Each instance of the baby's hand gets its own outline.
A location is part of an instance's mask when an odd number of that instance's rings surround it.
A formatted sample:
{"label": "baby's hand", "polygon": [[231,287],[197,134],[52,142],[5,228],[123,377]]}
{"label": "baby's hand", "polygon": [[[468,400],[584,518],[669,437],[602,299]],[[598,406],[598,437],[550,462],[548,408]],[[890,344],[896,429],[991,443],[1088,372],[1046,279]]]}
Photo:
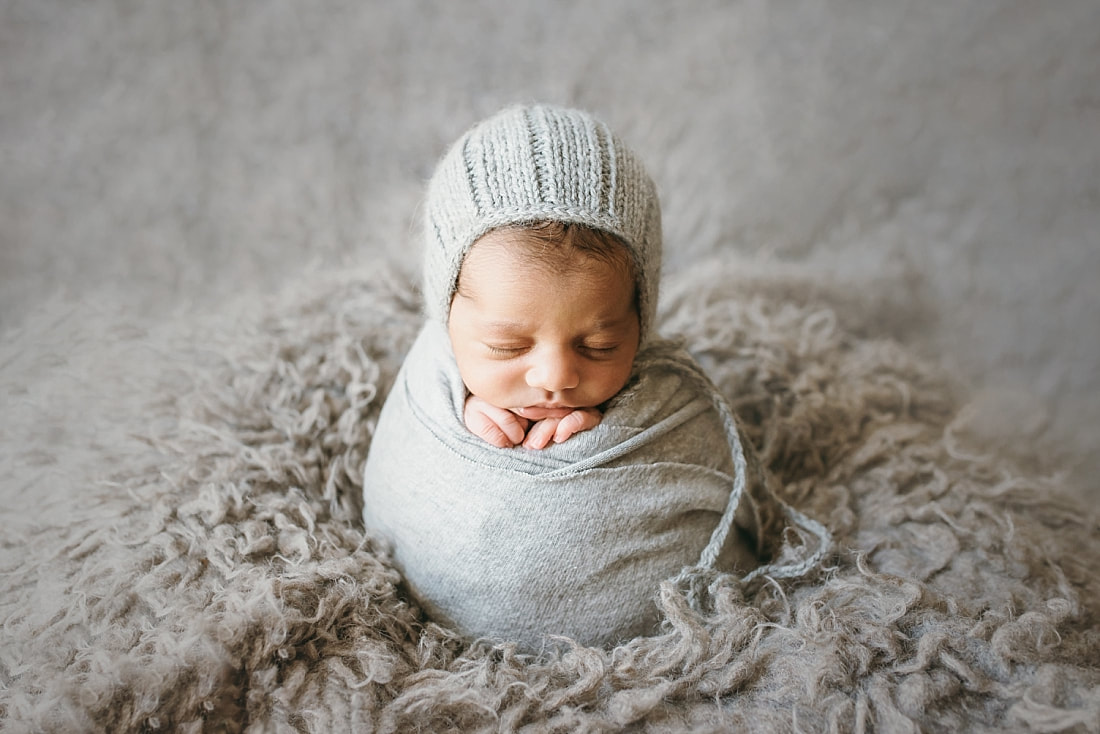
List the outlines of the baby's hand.
{"label": "baby's hand", "polygon": [[500,448],[511,448],[520,444],[529,449],[543,449],[552,442],[560,443],[577,433],[593,428],[601,422],[602,414],[594,408],[576,409],[561,417],[550,417],[534,420],[526,418],[506,409],[499,408],[478,397],[471,395],[467,398],[464,408],[464,421],[467,428],[473,433],[489,443]]}
{"label": "baby's hand", "polygon": [[530,429],[523,443],[524,448],[535,449],[543,449],[551,442],[560,444],[574,434],[591,429],[597,426],[602,419],[602,414],[594,408],[584,408],[575,410],[560,418],[544,418],[536,422]]}
{"label": "baby's hand", "polygon": [[466,400],[463,417],[466,427],[473,433],[489,443],[500,448],[511,448],[523,442],[530,421],[505,409],[499,408],[478,397],[471,395]]}

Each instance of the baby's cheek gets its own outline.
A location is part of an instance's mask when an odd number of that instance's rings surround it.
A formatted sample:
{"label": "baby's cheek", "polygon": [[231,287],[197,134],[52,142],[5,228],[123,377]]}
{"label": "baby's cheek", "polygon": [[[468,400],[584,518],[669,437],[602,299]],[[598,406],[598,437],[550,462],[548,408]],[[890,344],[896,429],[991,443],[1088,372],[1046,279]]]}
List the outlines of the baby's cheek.
{"label": "baby's cheek", "polygon": [[518,381],[522,379],[522,374],[505,362],[489,362],[476,365],[462,373],[463,380],[468,390],[475,395],[498,407],[514,407],[508,398],[516,388]]}
{"label": "baby's cheek", "polygon": [[625,386],[629,379],[631,372],[631,364],[625,366],[616,364],[602,371],[599,377],[598,383],[600,399],[594,402],[597,404],[601,403],[615,396]]}

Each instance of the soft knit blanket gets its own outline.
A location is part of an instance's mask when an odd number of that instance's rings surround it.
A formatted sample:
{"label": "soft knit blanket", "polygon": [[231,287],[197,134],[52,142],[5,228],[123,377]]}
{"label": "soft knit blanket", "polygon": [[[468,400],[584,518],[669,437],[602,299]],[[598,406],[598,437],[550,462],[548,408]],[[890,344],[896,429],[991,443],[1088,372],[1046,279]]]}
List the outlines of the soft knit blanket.
{"label": "soft knit blanket", "polygon": [[658,633],[610,649],[570,647],[527,658],[510,645],[466,644],[451,629],[429,621],[410,600],[389,555],[360,525],[362,472],[382,403],[420,324],[405,281],[392,288],[381,274],[305,277],[300,290],[231,320],[210,318],[172,330],[96,329],[90,318],[39,323],[37,355],[54,342],[56,358],[26,361],[27,340],[15,334],[3,347],[5,390],[13,416],[38,415],[24,429],[36,437],[55,407],[38,385],[61,385],[65,373],[93,376],[83,387],[102,397],[104,415],[144,416],[124,424],[150,444],[123,452],[110,432],[62,474],[40,450],[21,455],[16,477],[27,492],[68,482],[67,507],[44,506],[34,519],[5,515],[0,572],[0,727],[7,731],[712,731],[1100,731],[1100,577],[1094,565],[1100,551],[1095,515],[1060,494],[1058,477],[1045,478],[1016,461],[1027,457],[984,439],[982,415],[964,404],[941,373],[884,335],[900,289],[828,285],[818,274],[725,259],[669,279],[661,332],[679,333],[744,421],[744,441],[755,447],[785,500],[835,531],[837,553],[825,573],[803,579],[767,581],[751,589],[719,582],[700,611],[675,584],[660,584]]}
{"label": "soft knit blanket", "polygon": [[[746,462],[735,423],[725,424],[721,399],[689,355],[665,340],[652,343],[638,355],[630,382],[612,402],[598,427],[540,451],[495,448],[469,432],[462,417],[467,393],[442,325],[429,320],[413,346],[382,411],[364,476],[364,519],[366,527],[392,542],[395,562],[413,595],[433,617],[469,637],[493,636],[537,651],[550,635],[566,636],[586,645],[610,645],[656,629],[656,584],[681,572],[689,584],[721,571],[752,577],[789,570],[761,566],[760,556],[779,547],[785,508],[771,493],[750,450],[753,491],[746,492]],[[820,537],[818,560],[826,549],[826,538]],[[748,537],[731,530],[739,512],[739,527]]]}

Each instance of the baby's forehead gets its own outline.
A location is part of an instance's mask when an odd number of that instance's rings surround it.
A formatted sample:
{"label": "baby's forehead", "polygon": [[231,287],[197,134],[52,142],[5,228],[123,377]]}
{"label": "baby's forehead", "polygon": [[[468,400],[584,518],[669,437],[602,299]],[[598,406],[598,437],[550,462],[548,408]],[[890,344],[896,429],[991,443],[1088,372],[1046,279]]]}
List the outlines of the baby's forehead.
{"label": "baby's forehead", "polygon": [[525,290],[539,289],[561,295],[577,288],[599,289],[610,297],[616,293],[637,293],[637,288],[632,269],[621,263],[612,262],[575,249],[567,248],[548,253],[542,248],[534,249],[521,243],[488,241],[471,248],[459,272],[456,292],[469,296],[480,297],[496,292],[500,295],[522,285]]}
{"label": "baby's forehead", "polygon": [[513,226],[491,230],[473,243],[467,252],[460,267],[460,271],[473,262],[477,267],[494,266],[535,271],[603,272],[608,266],[629,276],[632,282],[636,276],[636,269],[630,249],[615,235],[574,225],[551,222],[527,227]]}

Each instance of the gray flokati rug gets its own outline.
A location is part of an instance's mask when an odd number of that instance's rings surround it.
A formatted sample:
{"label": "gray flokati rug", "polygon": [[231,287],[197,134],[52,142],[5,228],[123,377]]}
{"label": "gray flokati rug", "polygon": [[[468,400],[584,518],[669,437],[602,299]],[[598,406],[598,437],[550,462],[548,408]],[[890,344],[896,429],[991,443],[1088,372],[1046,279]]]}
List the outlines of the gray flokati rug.
{"label": "gray flokati rug", "polygon": [[832,527],[839,549],[826,571],[809,579],[722,590],[705,616],[695,615],[671,587],[653,588],[666,620],[661,634],[608,651],[574,648],[548,660],[521,658],[508,644],[467,646],[410,607],[384,549],[360,531],[360,473],[383,397],[418,324],[416,300],[391,272],[368,277],[318,275],[256,324],[223,323],[187,358],[150,352],[164,372],[145,396],[154,454],[100,468],[108,483],[92,476],[62,523],[30,523],[5,532],[3,558],[25,559],[0,569],[0,723],[6,731],[761,731],[1100,731],[1100,575],[1097,519],[1060,496],[1058,483],[1021,468],[997,446],[983,445],[974,419],[945,377],[875,329],[891,300],[825,286],[809,273],[773,266],[711,262],[666,284],[663,331],[681,333],[741,414],[769,466],[782,477],[787,500]]}

